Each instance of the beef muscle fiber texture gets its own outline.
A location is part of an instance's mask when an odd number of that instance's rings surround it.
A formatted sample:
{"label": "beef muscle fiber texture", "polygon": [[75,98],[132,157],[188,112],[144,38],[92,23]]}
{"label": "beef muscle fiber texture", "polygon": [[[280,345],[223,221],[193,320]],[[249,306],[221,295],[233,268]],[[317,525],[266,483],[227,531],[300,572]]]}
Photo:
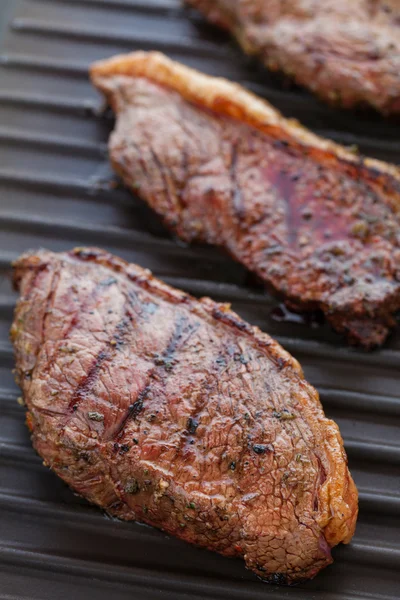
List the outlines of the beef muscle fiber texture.
{"label": "beef muscle fiber texture", "polygon": [[196,240],[221,246],[253,272],[297,310],[321,309],[336,330],[345,334],[350,342],[361,344],[368,348],[381,344],[395,324],[394,314],[400,307],[400,169],[379,161],[356,156],[341,146],[315,136],[295,122],[285,119],[267,103],[230,82],[200,74],[159,54],[139,52],[95,63],[91,70],[92,81],[106,96],[118,117],[109,144],[111,162],[128,186],[140,195],[164,220],[167,226],[186,241]]}
{"label": "beef muscle fiber texture", "polygon": [[330,104],[346,108],[362,105],[369,105],[386,115],[391,114],[400,115],[400,4],[398,0],[314,0],[186,0],[187,4],[198,9],[212,22],[230,31],[248,54],[258,56],[270,70],[283,72]]}
{"label": "beef muscle fiber texture", "polygon": [[352,539],[357,515],[357,492],[349,471],[338,426],[325,417],[316,391],[305,381],[299,363],[267,335],[243,321],[227,307],[206,298],[199,301],[154,279],[149,272],[98,249],[79,249],[58,255],[44,250],[24,255],[15,263],[15,283],[21,294],[11,332],[15,350],[18,379],[22,388],[33,445],[48,465],[79,494],[118,518],[149,523],[184,540],[226,555],[243,557],[247,566],[265,580],[291,583],[313,576],[332,561],[330,547]]}

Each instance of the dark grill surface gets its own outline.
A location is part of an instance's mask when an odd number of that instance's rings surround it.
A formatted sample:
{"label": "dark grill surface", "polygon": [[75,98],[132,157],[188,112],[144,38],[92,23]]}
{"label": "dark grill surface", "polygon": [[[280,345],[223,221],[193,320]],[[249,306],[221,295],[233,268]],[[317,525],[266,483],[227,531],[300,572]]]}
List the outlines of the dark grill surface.
{"label": "dark grill surface", "polygon": [[[369,354],[349,349],[326,327],[313,327],[290,321],[279,322],[270,315],[277,302],[265,295],[244,269],[210,248],[187,248],[171,239],[147,208],[120,187],[115,187],[106,154],[106,142],[112,123],[110,116],[101,115],[101,101],[86,79],[90,61],[134,49],[156,49],[199,69],[239,81],[270,100],[287,116],[296,117],[315,131],[369,154],[393,162],[400,162],[400,125],[369,115],[351,115],[326,109],[304,91],[293,89],[246,59],[227,37],[205,24],[196,14],[183,10],[178,0],[1,0],[0,12],[10,10],[15,15],[1,42],[0,128],[0,576],[0,599],[71,600],[180,599],[193,598],[241,600],[272,599],[307,599],[400,598],[400,333],[394,335],[383,350]],[[218,300],[231,301],[236,312],[275,336],[300,360],[310,381],[319,389],[327,413],[338,421],[345,440],[350,466],[360,492],[360,518],[353,544],[334,550],[335,563],[311,582],[292,589],[265,585],[245,570],[242,563],[196,549],[145,526],[112,521],[77,497],[41,463],[31,447],[22,409],[16,401],[19,394],[12,377],[13,358],[8,333],[15,297],[10,284],[10,261],[24,250],[41,246],[60,251],[76,245],[98,245],[147,268],[167,281],[196,295],[209,295]]]}

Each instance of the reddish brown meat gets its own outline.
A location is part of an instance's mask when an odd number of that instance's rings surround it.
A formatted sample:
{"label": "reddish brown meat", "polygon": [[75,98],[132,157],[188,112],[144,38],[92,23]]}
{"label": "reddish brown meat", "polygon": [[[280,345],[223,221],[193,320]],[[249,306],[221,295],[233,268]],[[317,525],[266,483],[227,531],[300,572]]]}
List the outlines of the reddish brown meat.
{"label": "reddish brown meat", "polygon": [[162,216],[167,226],[186,241],[197,240],[221,246],[256,274],[273,290],[284,296],[291,306],[301,310],[321,309],[335,329],[346,334],[350,342],[372,347],[382,343],[395,323],[394,314],[400,307],[400,173],[397,168],[369,159],[360,159],[339,146],[315,136],[295,123],[285,119],[270,106],[239,87],[226,81],[205,76],[157,54],[135,53],[98,63],[92,69],[92,80],[106,95],[117,114],[117,123],[109,145],[112,164],[128,185]]}
{"label": "reddish brown meat", "polygon": [[357,492],[347,467],[346,457],[337,425],[326,419],[315,390],[304,379],[299,364],[272,339],[246,323],[224,306],[206,298],[199,301],[154,279],[149,272],[96,249],[79,249],[63,255],[45,251],[22,256],[15,265],[15,282],[21,293],[12,330],[18,376],[26,404],[34,447],[52,469],[81,495],[119,518],[147,522],[185,540],[230,556],[243,556],[248,567],[267,580],[290,583],[313,576],[331,561],[330,547],[353,536],[357,512]]}
{"label": "reddish brown meat", "polygon": [[218,24],[232,33],[247,53],[258,55],[271,71],[280,70],[292,77],[299,84],[308,88],[326,102],[345,108],[351,108],[358,105],[370,105],[384,114],[400,114],[400,4],[398,0],[306,0],[186,0],[187,4],[197,8],[212,22]]}

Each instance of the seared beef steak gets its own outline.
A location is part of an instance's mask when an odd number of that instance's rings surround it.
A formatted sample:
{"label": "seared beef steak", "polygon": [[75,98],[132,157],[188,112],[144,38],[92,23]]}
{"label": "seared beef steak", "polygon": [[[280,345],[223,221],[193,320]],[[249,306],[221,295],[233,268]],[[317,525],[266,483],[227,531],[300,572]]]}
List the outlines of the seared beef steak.
{"label": "seared beef steak", "polygon": [[91,73],[94,84],[105,93],[117,115],[117,124],[109,143],[111,162],[126,183],[163,217],[167,226],[187,241],[196,240],[220,245],[298,309],[321,309],[335,329],[346,334],[350,342],[370,347],[382,343],[395,323],[394,314],[400,307],[400,231],[399,227],[400,171],[395,167],[370,159],[360,159],[340,146],[317,137],[293,122],[285,119],[269,105],[238,86],[221,79],[211,78],[176,63],[159,54],[134,53],[94,64]]}
{"label": "seared beef steak", "polygon": [[266,334],[244,322],[226,306],[206,298],[199,301],[154,279],[149,272],[97,249],[77,249],[67,254],[56,254],[45,251],[22,256],[15,264],[15,283],[21,294],[11,334],[15,349],[18,378],[23,391],[34,446],[45,462],[72,488],[116,517],[146,522],[190,542],[229,556],[243,556],[248,567],[265,579],[289,583],[313,576],[331,561],[330,546],[351,540],[357,516],[357,492],[349,471],[337,424],[325,418],[317,393],[304,379],[299,364]]}
{"label": "seared beef steak", "polygon": [[297,83],[308,88],[326,102],[345,108],[351,108],[358,105],[370,105],[384,114],[400,114],[400,4],[398,0],[352,0],[348,3],[341,0],[186,0],[187,4],[197,8],[212,22],[223,27],[232,33],[247,53],[256,55],[273,71],[282,71],[293,78]]}

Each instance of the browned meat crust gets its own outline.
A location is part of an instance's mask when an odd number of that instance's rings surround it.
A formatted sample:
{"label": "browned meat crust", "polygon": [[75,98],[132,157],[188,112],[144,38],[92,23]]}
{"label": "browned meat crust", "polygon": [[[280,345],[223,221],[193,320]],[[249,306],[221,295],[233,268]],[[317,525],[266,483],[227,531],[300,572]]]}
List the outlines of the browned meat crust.
{"label": "browned meat crust", "polygon": [[226,29],[232,33],[247,53],[256,55],[273,71],[282,71],[291,77],[299,84],[308,88],[326,102],[346,109],[359,105],[370,105],[384,114],[400,114],[400,3],[396,0],[352,0],[348,2],[335,0],[186,0],[187,4],[197,8],[212,22]]}
{"label": "browned meat crust", "polygon": [[325,417],[316,392],[304,379],[299,364],[267,335],[243,321],[227,307],[206,298],[199,301],[154,279],[151,273],[100,250],[88,248],[60,254],[43,251],[22,256],[15,264],[15,283],[21,294],[11,332],[15,350],[18,379],[23,391],[34,446],[47,465],[81,495],[119,518],[146,522],[193,543],[229,556],[243,556],[247,566],[266,580],[291,583],[313,576],[331,561],[330,547],[342,541],[348,543],[353,535],[357,514],[357,491],[350,474],[338,426]]}
{"label": "browned meat crust", "polygon": [[397,168],[375,160],[357,157],[338,145],[315,136],[294,122],[285,119],[269,105],[233,83],[203,75],[176,63],[159,54],[134,53],[94,64],[91,71],[94,84],[103,91],[117,114],[117,124],[109,143],[111,162],[128,186],[140,195],[164,220],[167,226],[186,241],[197,240],[221,246],[263,280],[269,288],[284,296],[290,305],[300,310],[321,309],[336,330],[346,335],[349,341],[369,348],[381,344],[395,325],[394,315],[400,307],[400,238],[399,221],[400,199],[400,173]]}

